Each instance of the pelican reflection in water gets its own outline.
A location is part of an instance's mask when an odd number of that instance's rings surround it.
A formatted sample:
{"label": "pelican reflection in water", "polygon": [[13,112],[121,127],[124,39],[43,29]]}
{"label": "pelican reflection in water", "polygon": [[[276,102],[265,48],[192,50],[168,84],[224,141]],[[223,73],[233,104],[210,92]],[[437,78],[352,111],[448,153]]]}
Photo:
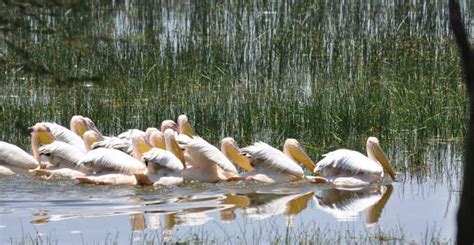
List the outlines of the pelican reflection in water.
{"label": "pelican reflection in water", "polygon": [[314,199],[317,208],[322,210],[332,215],[339,221],[354,221],[362,211],[366,210],[366,219],[365,221],[367,226],[371,226],[377,223],[385,206],[393,191],[393,187],[389,185],[387,186],[376,186],[356,191],[333,189],[321,190],[315,194]]}

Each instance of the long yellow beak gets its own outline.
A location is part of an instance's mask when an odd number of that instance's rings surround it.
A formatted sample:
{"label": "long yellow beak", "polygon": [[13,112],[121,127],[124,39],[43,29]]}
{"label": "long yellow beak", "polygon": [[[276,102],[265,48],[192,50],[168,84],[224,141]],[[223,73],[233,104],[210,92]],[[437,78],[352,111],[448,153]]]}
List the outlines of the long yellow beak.
{"label": "long yellow beak", "polygon": [[284,152],[291,157],[296,161],[300,163],[310,170],[313,173],[316,166],[314,163],[307,154],[300,146],[295,144],[291,144],[287,145],[285,143]]}
{"label": "long yellow beak", "polygon": [[234,147],[227,147],[226,152],[228,156],[231,161],[239,166],[249,172],[255,170],[251,165],[249,159],[241,155],[239,151]]}
{"label": "long yellow beak", "polygon": [[189,122],[186,121],[186,122],[181,125],[179,125],[180,128],[179,129],[181,134],[184,134],[192,138],[194,134],[194,131],[192,127]]}
{"label": "long yellow beak", "polygon": [[39,141],[40,144],[49,144],[53,143],[55,139],[54,138],[49,132],[45,132],[41,131],[42,132],[37,132],[37,134]]}
{"label": "long yellow beak", "polygon": [[383,169],[389,174],[392,179],[392,180],[396,180],[395,177],[396,177],[396,173],[395,171],[390,164],[388,159],[383,151],[380,147],[380,146],[377,145],[373,147],[373,151],[374,155],[379,163],[380,163]]}

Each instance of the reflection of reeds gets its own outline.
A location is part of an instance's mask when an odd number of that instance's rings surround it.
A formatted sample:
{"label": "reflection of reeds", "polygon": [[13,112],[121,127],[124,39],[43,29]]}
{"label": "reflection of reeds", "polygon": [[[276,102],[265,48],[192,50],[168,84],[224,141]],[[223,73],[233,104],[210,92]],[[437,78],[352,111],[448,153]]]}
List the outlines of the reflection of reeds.
{"label": "reflection of reeds", "polygon": [[91,117],[105,133],[115,134],[125,129],[157,126],[164,118],[174,118],[181,113],[187,113],[202,136],[214,143],[224,136],[234,136],[243,146],[259,139],[275,144],[287,137],[299,138],[314,159],[333,148],[359,146],[368,135],[378,135],[389,150],[397,139],[407,146],[405,155],[410,156],[406,168],[398,160],[393,161],[395,168],[423,174],[444,171],[437,168],[428,171],[424,148],[431,139],[461,139],[465,133],[466,105],[463,86],[459,86],[460,75],[457,71],[456,50],[450,39],[444,16],[446,5],[437,3],[413,4],[389,0],[358,3],[320,2],[284,3],[260,2],[245,4],[235,2],[200,4],[193,2],[164,3],[157,1],[127,6],[105,2],[97,4],[28,4],[5,3],[1,17],[5,24],[0,32],[1,60],[0,72],[4,75],[0,89],[0,122],[0,129],[4,134],[3,139],[27,147],[26,127],[45,119],[66,124],[72,114],[84,114]]}

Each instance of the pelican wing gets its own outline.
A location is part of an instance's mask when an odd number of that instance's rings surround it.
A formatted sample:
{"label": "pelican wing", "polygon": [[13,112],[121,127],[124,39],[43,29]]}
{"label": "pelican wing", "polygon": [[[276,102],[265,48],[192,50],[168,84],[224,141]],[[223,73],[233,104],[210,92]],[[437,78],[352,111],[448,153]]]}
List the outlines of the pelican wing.
{"label": "pelican wing", "polygon": [[103,148],[107,148],[114,149],[124,152],[130,155],[132,154],[133,150],[133,148],[130,140],[124,138],[114,137],[105,137],[104,140],[92,144],[91,149]]}
{"label": "pelican wing", "polygon": [[51,131],[56,140],[65,142],[74,146],[78,148],[83,152],[86,152],[85,146],[83,141],[81,137],[76,134],[72,131],[60,125],[59,124],[46,122],[47,123],[44,123]]}
{"label": "pelican wing", "polygon": [[62,165],[72,168],[77,168],[85,155],[81,150],[74,146],[64,142],[60,141],[54,141],[53,143],[45,145],[39,148],[40,155],[45,155],[49,158],[51,163],[57,166]]}
{"label": "pelican wing", "polygon": [[0,164],[4,164],[26,169],[34,169],[39,166],[38,162],[34,159],[35,158],[17,146],[6,142],[0,141]]}
{"label": "pelican wing", "polygon": [[201,159],[197,161],[190,162],[190,164],[198,166],[202,166],[208,162],[212,162],[214,163],[225,171],[230,172],[237,174],[237,170],[233,164],[230,161],[220,150],[203,139],[197,136],[189,139],[185,145],[185,154],[188,154],[193,159]]}
{"label": "pelican wing", "polygon": [[345,149],[340,149],[335,151],[330,152],[324,155],[323,154],[324,158],[317,163],[316,166],[315,172],[320,172],[324,176],[329,176],[334,175],[333,170],[340,170],[347,171],[355,175],[360,173],[367,174],[375,174],[379,175],[383,173],[383,168],[377,163],[371,160],[359,152]]}
{"label": "pelican wing", "polygon": [[152,164],[158,165],[158,168],[165,168],[176,171],[181,171],[185,168],[184,167],[181,161],[172,153],[168,151],[162,149],[156,148],[152,148],[151,150],[143,154],[143,159],[148,162],[148,164],[154,163]]}
{"label": "pelican wing", "polygon": [[116,172],[124,174],[142,173],[146,171],[146,167],[143,163],[127,154],[123,152],[113,149],[103,148],[99,148],[88,152],[80,164],[92,168],[96,171],[107,171]]}
{"label": "pelican wing", "polygon": [[287,156],[282,152],[278,150],[263,142],[257,142],[252,145],[241,149],[242,153],[251,159],[250,160],[255,168],[262,168],[271,169],[277,172],[282,172],[297,176],[303,176],[304,172],[302,168],[295,162]]}

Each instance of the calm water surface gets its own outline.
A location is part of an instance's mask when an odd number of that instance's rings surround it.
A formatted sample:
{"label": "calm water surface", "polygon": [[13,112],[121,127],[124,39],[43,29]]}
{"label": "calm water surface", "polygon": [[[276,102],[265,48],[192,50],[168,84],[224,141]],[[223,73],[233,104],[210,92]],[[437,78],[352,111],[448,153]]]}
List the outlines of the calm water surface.
{"label": "calm water surface", "polygon": [[393,234],[390,239],[412,241],[435,238],[445,242],[452,238],[455,231],[455,214],[458,201],[459,171],[460,159],[453,144],[439,144],[427,147],[428,152],[426,156],[431,163],[427,173],[440,163],[446,166],[442,174],[426,176],[412,176],[400,174],[400,180],[391,185],[370,187],[363,190],[338,190],[306,183],[276,184],[265,185],[252,182],[238,182],[213,184],[187,183],[177,187],[151,188],[128,186],[104,186],[78,185],[69,180],[57,180],[45,181],[32,176],[13,176],[0,178],[0,243],[17,242],[32,239],[47,239],[64,243],[103,242],[112,241],[141,243],[145,240],[172,241],[199,239],[233,240],[251,243],[289,239],[299,240],[314,232],[338,232],[355,236],[374,236],[380,233]]}

